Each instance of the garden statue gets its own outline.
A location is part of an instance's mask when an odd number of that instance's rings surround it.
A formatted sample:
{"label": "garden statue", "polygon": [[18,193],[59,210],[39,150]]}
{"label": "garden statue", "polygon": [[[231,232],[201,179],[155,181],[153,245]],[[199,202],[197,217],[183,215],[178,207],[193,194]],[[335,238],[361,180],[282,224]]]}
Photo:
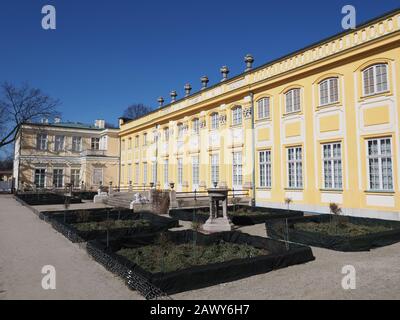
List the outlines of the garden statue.
{"label": "garden statue", "polygon": [[[210,205],[210,217],[204,225],[203,228],[204,230],[212,233],[215,232],[232,231],[232,224],[228,217],[228,188],[213,188],[208,190]],[[219,206],[220,200],[222,203],[222,216],[219,215]]]}

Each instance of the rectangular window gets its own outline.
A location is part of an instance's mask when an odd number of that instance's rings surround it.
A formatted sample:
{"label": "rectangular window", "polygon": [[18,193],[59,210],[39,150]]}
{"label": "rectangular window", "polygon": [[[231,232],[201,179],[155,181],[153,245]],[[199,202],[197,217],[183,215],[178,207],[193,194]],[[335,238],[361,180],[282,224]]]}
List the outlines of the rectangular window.
{"label": "rectangular window", "polygon": [[199,185],[199,158],[198,156],[194,156],[193,158],[192,156],[192,184],[195,188],[196,187]]}
{"label": "rectangular window", "polygon": [[80,169],[71,169],[71,183],[74,188],[78,188],[80,185]]}
{"label": "rectangular window", "polygon": [[391,138],[383,138],[381,139],[373,139],[367,141],[368,149],[368,159],[369,189],[373,191],[393,191],[393,180],[391,142]]}
{"label": "rectangular window", "polygon": [[140,168],[138,163],[136,164],[135,165],[135,184],[137,185],[139,184]]}
{"label": "rectangular window", "polygon": [[338,87],[338,78],[329,78],[320,83],[319,88],[320,86],[320,104],[321,106],[331,104],[338,102],[339,98]]}
{"label": "rectangular window", "polygon": [[53,172],[53,186],[56,188],[62,188],[63,186],[63,169],[54,169]]}
{"label": "rectangular window", "polygon": [[157,182],[157,162],[153,162],[152,165],[152,181],[154,184],[155,186]]}
{"label": "rectangular window", "polygon": [[177,181],[178,179],[178,185],[182,185],[183,183],[183,160],[182,158],[178,158],[177,169],[178,177]]}
{"label": "rectangular window", "polygon": [[76,137],[72,137],[72,151],[75,152],[79,152],[81,151],[82,143],[82,138],[80,137],[74,136]]}
{"label": "rectangular window", "polygon": [[91,140],[91,150],[99,150],[100,142],[100,138],[92,137]]}
{"label": "rectangular window", "polygon": [[145,184],[147,184],[148,176],[147,169],[148,171],[147,164],[148,163],[143,163],[143,184],[147,185]]}
{"label": "rectangular window", "polygon": [[217,154],[212,154],[211,157],[211,182],[213,186],[214,186],[215,181],[217,184],[219,181],[219,155]]}
{"label": "rectangular window", "polygon": [[180,141],[183,137],[184,133],[184,128],[183,124],[178,124],[178,138]]}
{"label": "rectangular window", "polygon": [[125,171],[126,167],[125,165],[121,165],[121,183],[124,184],[126,183],[125,179],[126,175]]}
{"label": "rectangular window", "polygon": [[143,138],[143,146],[147,146],[147,133],[144,133]]}
{"label": "rectangular window", "polygon": [[48,137],[47,134],[38,134],[37,137],[37,149],[42,151],[47,150],[48,141]]}
{"label": "rectangular window", "polygon": [[167,188],[169,184],[169,162],[168,160],[164,160],[164,186]]}
{"label": "rectangular window", "polygon": [[135,148],[138,148],[139,146],[139,136],[135,136]]}
{"label": "rectangular window", "polygon": [[323,156],[323,161],[324,183],[324,189],[343,189],[342,180],[342,158],[341,143],[332,143],[330,144],[325,144],[322,146]]}
{"label": "rectangular window", "polygon": [[94,168],[93,170],[93,174],[92,183],[95,185],[99,185],[103,183],[103,169],[101,168]]}
{"label": "rectangular window", "polygon": [[259,153],[259,157],[260,187],[269,188],[271,188],[272,182],[272,168],[271,153],[270,149],[265,151],[260,151]]}
{"label": "rectangular window", "polygon": [[64,136],[59,135],[55,136],[55,138],[54,151],[58,152],[64,150]]}
{"label": "rectangular window", "polygon": [[167,143],[169,140],[170,133],[169,128],[165,128],[164,131],[164,139]]}
{"label": "rectangular window", "polygon": [[192,122],[192,130],[193,134],[194,134],[198,135],[200,131],[200,123],[199,119],[194,119]]}
{"label": "rectangular window", "polygon": [[243,185],[242,163],[242,153],[240,152],[234,152],[233,155],[233,186],[237,188]]}
{"label": "rectangular window", "polygon": [[242,123],[242,108],[240,107],[234,107],[232,110],[232,125],[241,125]]}
{"label": "rectangular window", "polygon": [[127,174],[128,182],[127,180],[128,184],[130,184],[132,183],[132,165],[130,164],[128,164],[128,170]]}
{"label": "rectangular window", "polygon": [[35,173],[34,182],[36,187],[39,188],[45,188],[45,183],[46,169],[40,168],[36,169],[35,168]]}
{"label": "rectangular window", "polygon": [[287,149],[288,169],[288,187],[291,188],[303,188],[303,174],[302,169],[303,171],[302,162],[302,147],[293,147]]}
{"label": "rectangular window", "polygon": [[286,113],[291,113],[296,112],[301,110],[300,97],[300,89],[296,88],[298,89],[293,89],[289,91],[285,94],[286,102]]}
{"label": "rectangular window", "polygon": [[219,127],[219,117],[218,113],[213,113],[211,116],[211,127],[213,130],[217,130]]}
{"label": "rectangular window", "polygon": [[259,100],[257,104],[258,104],[258,119],[262,119],[269,118],[270,116],[270,99],[268,98],[263,98]]}

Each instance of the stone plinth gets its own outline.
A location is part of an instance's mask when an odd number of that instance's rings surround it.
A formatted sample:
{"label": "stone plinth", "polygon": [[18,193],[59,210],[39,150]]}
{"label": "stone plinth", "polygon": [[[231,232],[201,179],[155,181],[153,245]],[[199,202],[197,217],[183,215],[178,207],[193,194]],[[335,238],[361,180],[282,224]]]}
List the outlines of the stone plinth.
{"label": "stone plinth", "polygon": [[[210,207],[210,217],[204,225],[203,230],[213,233],[217,232],[232,231],[232,224],[228,217],[228,188],[213,188],[208,190]],[[220,214],[219,209],[219,202],[222,202],[222,215]]]}

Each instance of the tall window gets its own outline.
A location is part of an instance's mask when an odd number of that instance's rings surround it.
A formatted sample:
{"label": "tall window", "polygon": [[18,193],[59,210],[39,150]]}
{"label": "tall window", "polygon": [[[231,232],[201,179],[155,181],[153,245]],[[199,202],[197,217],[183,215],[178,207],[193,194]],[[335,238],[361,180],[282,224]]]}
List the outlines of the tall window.
{"label": "tall window", "polygon": [[92,183],[95,185],[99,185],[103,183],[103,169],[101,168],[94,168],[93,170],[93,174]]}
{"label": "tall window", "polygon": [[242,164],[242,153],[240,152],[234,152],[233,155],[233,186],[241,186],[243,183]]}
{"label": "tall window", "polygon": [[192,185],[194,186],[198,186],[199,184],[199,158],[198,156],[194,156],[193,158],[192,156]]}
{"label": "tall window", "polygon": [[387,191],[393,191],[393,180],[392,161],[391,142],[391,138],[383,138],[381,139],[372,139],[367,141],[368,148],[368,152],[369,186],[370,190]]}
{"label": "tall window", "polygon": [[56,152],[64,150],[64,136],[58,135],[56,136],[55,137],[54,151],[56,151]]}
{"label": "tall window", "polygon": [[93,137],[91,139],[91,149],[94,150],[99,150],[100,144],[100,138],[94,137]]}
{"label": "tall window", "polygon": [[323,150],[323,159],[324,181],[324,189],[342,189],[342,160],[341,143],[332,143],[330,144],[325,144],[322,146]]}
{"label": "tall window", "polygon": [[147,133],[144,133],[143,136],[143,146],[146,146],[147,144]]}
{"label": "tall window", "polygon": [[183,137],[184,131],[184,127],[182,123],[180,123],[177,125],[178,129],[178,139],[182,139]]}
{"label": "tall window", "polygon": [[371,95],[380,93],[384,92],[388,90],[388,81],[387,64],[378,64],[373,66],[372,66],[363,71],[363,81],[364,95]]}
{"label": "tall window", "polygon": [[125,184],[125,180],[126,174],[125,169],[126,167],[123,163],[121,166],[121,180],[122,184]]}
{"label": "tall window", "polygon": [[232,112],[232,125],[241,125],[242,123],[242,108],[241,106],[237,106],[233,108],[231,112]]}
{"label": "tall window", "polygon": [[157,162],[152,162],[152,181],[154,184],[155,186],[157,182]]}
{"label": "tall window", "polygon": [[183,183],[183,160],[182,158],[178,158],[177,161],[178,163],[177,164],[178,184],[178,185],[182,185]]}
{"label": "tall window", "polygon": [[146,162],[144,163],[143,164],[143,184],[147,184],[148,176],[148,167]]}
{"label": "tall window", "polygon": [[47,150],[48,141],[48,137],[47,134],[38,134],[37,137],[37,149],[40,150]]}
{"label": "tall window", "polygon": [[332,104],[338,102],[339,98],[338,83],[338,78],[330,78],[323,81],[319,84],[320,100],[320,105],[325,105]]}
{"label": "tall window", "polygon": [[300,100],[300,90],[299,88],[295,88],[295,89],[290,90],[285,94],[286,106],[286,113],[291,113],[295,112],[300,111],[301,107]]}
{"label": "tall window", "polygon": [[128,164],[128,170],[127,174],[128,182],[127,180],[128,184],[130,184],[132,183],[132,165],[130,164]]}
{"label": "tall window", "polygon": [[78,188],[80,185],[80,169],[71,169],[71,183],[74,188]]}
{"label": "tall window", "polygon": [[135,136],[135,148],[138,148],[139,146],[139,136]]}
{"label": "tall window", "polygon": [[46,170],[43,168],[37,168],[39,169],[35,169],[35,173],[34,182],[36,187],[39,188],[44,188],[45,186],[45,182]]}
{"label": "tall window", "polygon": [[213,185],[216,181],[218,184],[219,180],[219,155],[217,154],[212,154],[211,157],[211,182]]}
{"label": "tall window", "polygon": [[211,129],[216,130],[219,128],[219,114],[217,113],[213,113],[211,116]]}
{"label": "tall window", "polygon": [[72,138],[72,151],[77,152],[81,151],[82,142],[82,138],[80,137],[75,136],[73,137]]}
{"label": "tall window", "polygon": [[263,98],[257,101],[258,108],[258,119],[262,119],[269,118],[270,116],[270,98]]}
{"label": "tall window", "polygon": [[270,149],[265,151],[260,151],[259,153],[260,183],[260,187],[269,188],[271,188],[272,182],[272,172],[271,168],[272,166],[271,157],[271,153]]}
{"label": "tall window", "polygon": [[53,186],[56,188],[62,188],[63,186],[63,169],[54,169],[53,172]]}
{"label": "tall window", "polygon": [[155,131],[153,131],[153,143],[157,144],[158,142],[158,133],[155,129]]}
{"label": "tall window", "polygon": [[302,147],[293,147],[287,149],[288,163],[288,184],[289,188],[301,188],[303,187],[302,164]]}
{"label": "tall window", "polygon": [[164,160],[164,185],[167,186],[168,186],[169,180],[169,162],[166,158],[166,160]]}
{"label": "tall window", "polygon": [[197,118],[192,121],[192,130],[193,134],[194,134],[198,135],[200,131],[200,122],[198,118]]}
{"label": "tall window", "polygon": [[170,132],[169,128],[165,128],[164,131],[164,139],[167,143],[169,140]]}
{"label": "tall window", "polygon": [[139,163],[138,163],[136,164],[135,165],[135,175],[134,180],[135,178],[134,182],[137,186],[139,183],[140,170]]}

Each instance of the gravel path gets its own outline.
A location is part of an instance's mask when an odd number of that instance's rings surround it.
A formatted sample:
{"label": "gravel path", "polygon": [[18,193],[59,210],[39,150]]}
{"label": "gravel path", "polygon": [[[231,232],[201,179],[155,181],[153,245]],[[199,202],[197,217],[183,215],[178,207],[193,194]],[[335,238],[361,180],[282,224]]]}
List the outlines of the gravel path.
{"label": "gravel path", "polygon": [[[94,261],[90,259],[86,252],[77,245],[72,243],[52,229],[51,225],[42,221],[29,210],[18,203],[10,196],[0,195],[0,299],[143,299],[137,293],[129,290],[120,279],[114,276]],[[56,270],[56,290],[44,290],[41,285],[42,277],[41,270],[44,265],[53,265]]]}

